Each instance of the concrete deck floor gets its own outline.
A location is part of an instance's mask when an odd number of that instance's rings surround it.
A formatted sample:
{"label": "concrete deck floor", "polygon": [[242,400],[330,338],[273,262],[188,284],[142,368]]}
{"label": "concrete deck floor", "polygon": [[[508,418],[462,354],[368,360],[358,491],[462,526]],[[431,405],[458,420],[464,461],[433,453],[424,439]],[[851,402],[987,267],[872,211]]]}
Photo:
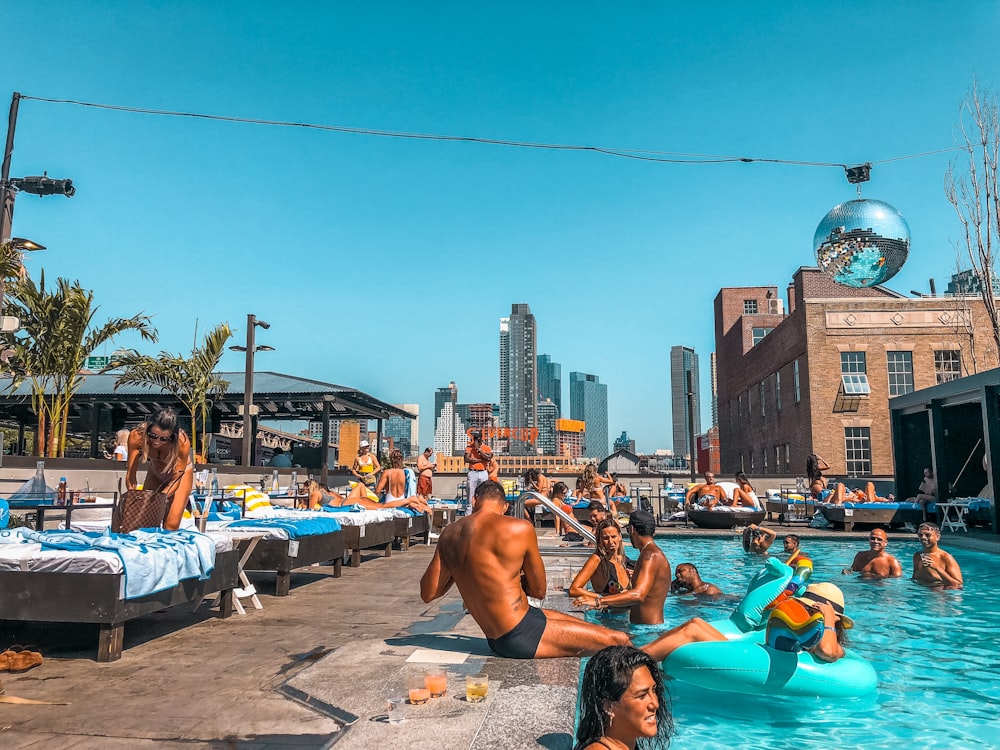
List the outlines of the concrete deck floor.
{"label": "concrete deck floor", "polygon": [[[419,580],[434,548],[418,545],[390,557],[366,556],[360,568],[345,568],[341,580],[327,576],[332,568],[313,567],[293,575],[290,597],[273,597],[273,576],[255,575],[264,608],[219,621],[203,607],[197,614],[176,608],[127,623],[123,659],[109,664],[96,663],[97,626],[0,623],[0,645],[35,643],[47,658],[42,666],[22,675],[0,674],[0,682],[8,695],[69,705],[0,705],[0,748],[264,748],[353,750],[405,744],[413,748],[570,748],[579,660],[512,661],[491,656],[479,628],[464,612],[456,590],[427,606],[418,597]],[[407,670],[421,670],[425,662],[449,661],[449,694],[424,706],[408,706],[408,719],[392,726],[384,721],[386,694],[402,691]],[[550,584],[562,584],[583,559],[544,536],[541,540]],[[975,532],[946,534],[942,545],[1000,552],[1000,536]],[[490,674],[491,694],[485,705],[464,702],[464,674],[480,671]],[[856,539],[862,550],[866,534],[796,529],[801,535]],[[715,533],[681,526],[660,531],[674,539]],[[569,600],[560,593],[551,593],[543,606],[566,610]],[[792,529],[776,527],[779,535]]]}

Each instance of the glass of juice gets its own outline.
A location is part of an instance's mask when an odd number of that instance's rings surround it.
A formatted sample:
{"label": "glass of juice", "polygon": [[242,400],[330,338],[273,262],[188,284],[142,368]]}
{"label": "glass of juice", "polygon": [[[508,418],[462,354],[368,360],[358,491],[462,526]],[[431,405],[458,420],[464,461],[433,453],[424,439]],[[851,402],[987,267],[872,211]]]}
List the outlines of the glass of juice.
{"label": "glass of juice", "polygon": [[476,674],[466,676],[466,700],[470,703],[478,703],[486,700],[488,694],[489,684],[489,679],[487,674]]}
{"label": "glass of juice", "polygon": [[431,697],[436,698],[445,695],[447,691],[447,675],[444,669],[440,667],[434,667],[426,670],[425,675],[425,685],[429,692]]}
{"label": "glass of juice", "polygon": [[412,673],[407,676],[407,683],[409,703],[412,705],[421,705],[427,703],[430,698],[430,692],[425,683],[425,678],[423,673]]}

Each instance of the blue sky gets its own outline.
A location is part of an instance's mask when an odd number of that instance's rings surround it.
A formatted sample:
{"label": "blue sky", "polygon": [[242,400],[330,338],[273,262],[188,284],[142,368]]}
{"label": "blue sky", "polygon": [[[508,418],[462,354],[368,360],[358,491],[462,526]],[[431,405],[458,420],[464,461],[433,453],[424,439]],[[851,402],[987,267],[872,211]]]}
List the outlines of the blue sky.
{"label": "blue sky", "polygon": [[[257,339],[277,349],[257,356],[257,367],[358,387],[389,402],[420,402],[422,444],[430,442],[433,389],[456,380],[461,401],[498,401],[498,321],[515,301],[529,303],[538,320],[539,346],[564,368],[597,374],[608,385],[610,437],[628,429],[641,452],[671,445],[668,348],[693,345],[702,358],[702,393],[708,392],[708,355],[713,348],[712,302],[720,286],[787,284],[797,266],[813,264],[812,233],[828,209],[856,195],[840,169],[760,164],[674,165],[597,154],[378,137],[142,115],[25,100],[20,108],[12,174],[71,177],[79,189],[74,199],[18,197],[13,231],[50,247],[29,261],[30,272],[76,279],[93,290],[104,315],[153,314],[163,350],[189,351],[195,331],[229,320],[242,340],[247,312],[272,323]],[[4,111],[11,93],[149,108],[391,130],[636,149],[847,163],[873,161],[953,146],[959,104],[972,82],[1000,86],[997,3],[869,2],[749,4],[590,3],[299,3],[283,9],[264,2],[11,2],[0,5],[6,41],[0,95]],[[912,255],[890,288],[926,290],[931,276],[942,290],[955,265],[956,218],[941,189],[949,153],[876,166],[864,195],[896,205],[911,225]],[[227,352],[222,367],[242,370],[242,355]]]}

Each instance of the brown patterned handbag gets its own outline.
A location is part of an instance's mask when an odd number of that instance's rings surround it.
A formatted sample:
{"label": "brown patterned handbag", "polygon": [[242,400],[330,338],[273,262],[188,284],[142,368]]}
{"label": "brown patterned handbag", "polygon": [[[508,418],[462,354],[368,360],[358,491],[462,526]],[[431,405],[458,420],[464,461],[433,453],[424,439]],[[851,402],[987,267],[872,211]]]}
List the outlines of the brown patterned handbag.
{"label": "brown patterned handbag", "polygon": [[128,533],[141,528],[159,528],[164,521],[168,510],[169,498],[161,490],[173,480],[176,476],[163,483],[156,489],[134,489],[121,493],[121,480],[119,480],[119,499],[113,508],[111,530],[116,533]]}

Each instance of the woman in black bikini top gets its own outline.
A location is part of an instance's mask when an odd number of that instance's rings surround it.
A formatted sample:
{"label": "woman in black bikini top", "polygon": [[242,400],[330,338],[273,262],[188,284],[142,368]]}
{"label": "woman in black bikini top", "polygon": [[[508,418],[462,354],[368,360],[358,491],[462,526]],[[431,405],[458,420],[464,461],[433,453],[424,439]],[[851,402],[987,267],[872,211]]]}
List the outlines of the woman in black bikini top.
{"label": "woman in black bikini top", "polygon": [[[608,519],[599,522],[595,530],[595,537],[597,541],[595,552],[587,561],[570,586],[569,595],[576,598],[575,603],[580,605],[587,604],[598,596],[616,594],[631,588],[631,580],[620,529],[614,520]],[[586,587],[589,582],[593,590],[589,591]]]}

